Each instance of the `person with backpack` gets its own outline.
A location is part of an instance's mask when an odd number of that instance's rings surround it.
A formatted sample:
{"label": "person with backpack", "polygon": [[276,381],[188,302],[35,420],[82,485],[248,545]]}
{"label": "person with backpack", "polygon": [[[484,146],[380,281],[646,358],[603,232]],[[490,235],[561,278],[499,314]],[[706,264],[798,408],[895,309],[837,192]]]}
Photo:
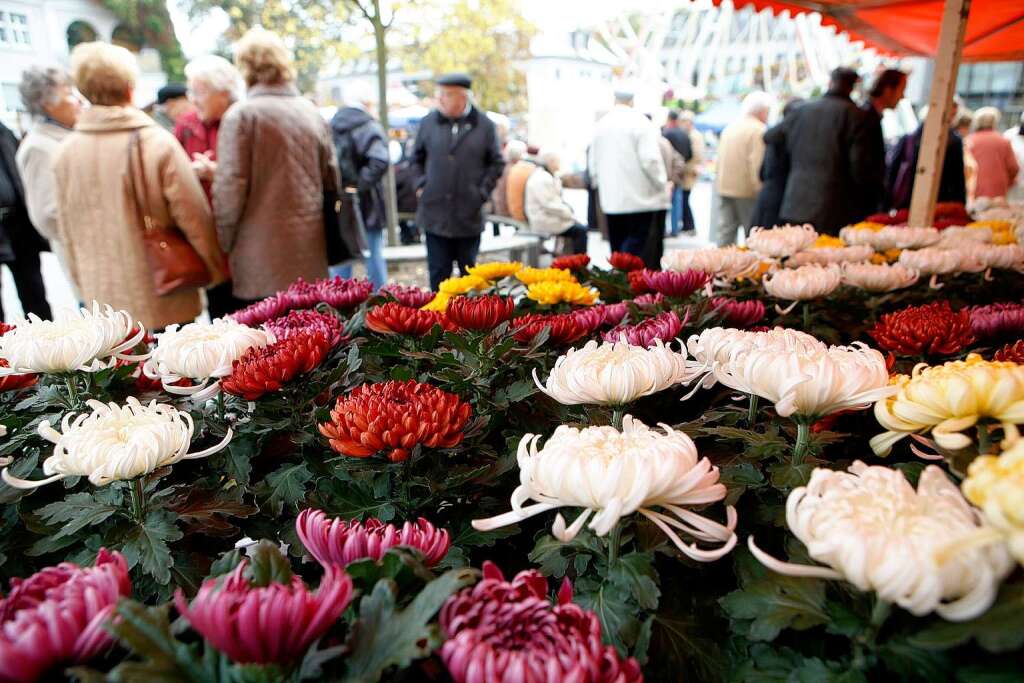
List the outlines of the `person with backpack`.
{"label": "person with backpack", "polygon": [[[369,86],[358,82],[347,86],[343,95],[345,105],[336,112],[330,124],[337,155],[342,187],[347,192],[355,192],[357,199],[355,206],[364,228],[370,256],[366,262],[367,274],[376,289],[387,283],[387,265],[384,256],[386,219],[383,180],[390,162],[387,143],[382,127],[367,110],[373,101]],[[330,274],[351,277],[351,265],[331,266]]]}

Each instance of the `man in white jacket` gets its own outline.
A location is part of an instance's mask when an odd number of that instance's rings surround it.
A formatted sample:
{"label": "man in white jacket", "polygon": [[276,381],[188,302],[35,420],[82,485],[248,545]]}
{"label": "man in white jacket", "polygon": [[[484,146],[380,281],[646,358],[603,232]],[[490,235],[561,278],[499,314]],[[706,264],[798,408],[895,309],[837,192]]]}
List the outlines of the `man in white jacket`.
{"label": "man in white jacket", "polygon": [[613,109],[599,121],[590,153],[589,168],[591,182],[598,190],[601,209],[607,215],[609,238],[612,251],[622,251],[641,256],[649,233],[658,213],[667,209],[670,203],[666,201],[667,173],[660,149],[660,131],[649,119],[632,107],[633,94],[619,91]]}
{"label": "man in white jacket", "polygon": [[539,166],[530,174],[525,191],[525,212],[531,231],[545,235],[567,237],[572,240],[572,253],[583,254],[587,253],[587,228],[576,221],[571,208],[562,197],[562,186],[557,174],[560,167],[560,159],[556,152],[545,151],[538,156]]}

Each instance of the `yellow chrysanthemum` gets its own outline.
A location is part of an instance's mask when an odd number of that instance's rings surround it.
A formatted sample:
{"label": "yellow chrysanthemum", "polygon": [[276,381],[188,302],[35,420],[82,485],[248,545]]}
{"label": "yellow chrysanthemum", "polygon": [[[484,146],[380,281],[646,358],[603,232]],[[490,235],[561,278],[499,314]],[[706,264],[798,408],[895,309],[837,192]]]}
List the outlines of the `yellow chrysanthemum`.
{"label": "yellow chrysanthemum", "polygon": [[971,439],[961,432],[985,418],[999,421],[1005,428],[1013,429],[1012,425],[1024,423],[1024,366],[1009,362],[984,361],[978,354],[970,354],[966,360],[949,362],[932,368],[922,364],[915,367],[911,376],[901,375],[893,380],[900,388],[894,396],[876,403],[874,410],[877,421],[888,430],[871,439],[871,445],[876,455],[887,455],[895,443],[910,434],[930,432],[936,444],[945,449],[961,449],[971,445]]}
{"label": "yellow chrysanthemum", "polygon": [[443,293],[439,293],[434,296],[434,298],[428,303],[420,308],[423,310],[441,312],[446,312],[448,301],[453,297],[451,295]]}
{"label": "yellow chrysanthemum", "polygon": [[858,230],[870,230],[876,232],[886,227],[884,224],[866,221],[862,221],[852,225],[851,227]]}
{"label": "yellow chrysanthemum", "polygon": [[1020,563],[1024,565],[1024,440],[1018,438],[1008,449],[998,456],[980,456],[970,464],[967,477],[962,484],[963,493],[968,500],[981,509],[989,525],[1005,538],[1010,552]]}
{"label": "yellow chrysanthemum", "polygon": [[467,269],[469,274],[480,277],[489,281],[495,281],[515,274],[520,271],[523,267],[520,262],[490,262],[476,265]]}
{"label": "yellow chrysanthemum", "polygon": [[576,278],[569,270],[556,268],[539,268],[528,267],[520,269],[515,276],[522,282],[527,285],[531,285],[543,282],[576,282]]}
{"label": "yellow chrysanthemum", "polygon": [[882,265],[894,263],[898,261],[902,250],[897,248],[892,249],[881,252],[877,252],[870,257],[870,262],[877,265]]}
{"label": "yellow chrysanthemum", "polygon": [[775,264],[769,261],[760,261],[756,268],[752,273],[735,278],[737,282],[743,282],[747,280],[754,282],[760,282],[763,276],[773,268]]}
{"label": "yellow chrysanthemum", "polygon": [[824,234],[820,234],[812,246],[811,249],[830,248],[842,248],[846,246],[845,242],[840,237]]}
{"label": "yellow chrysanthemum", "polygon": [[439,292],[450,296],[463,294],[473,291],[486,289],[490,287],[490,282],[484,278],[471,274],[460,277],[455,277],[449,278],[441,282],[439,286]]}
{"label": "yellow chrysanthemum", "polygon": [[575,282],[560,282],[544,281],[529,285],[526,297],[543,305],[554,305],[560,303],[567,303],[579,305],[592,305],[596,302],[598,294],[597,290],[583,286]]}
{"label": "yellow chrysanthemum", "polygon": [[997,245],[1010,245],[1018,243],[1016,236],[1012,230],[1001,230],[999,231],[993,231],[992,244]]}

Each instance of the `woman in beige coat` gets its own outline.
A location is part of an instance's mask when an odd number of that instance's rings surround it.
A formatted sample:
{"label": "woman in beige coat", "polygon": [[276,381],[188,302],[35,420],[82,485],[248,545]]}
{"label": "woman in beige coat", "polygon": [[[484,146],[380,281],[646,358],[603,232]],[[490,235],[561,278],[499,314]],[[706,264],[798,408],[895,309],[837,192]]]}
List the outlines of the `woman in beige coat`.
{"label": "woman in beige coat", "polygon": [[[202,310],[199,288],[183,289],[158,297],[144,250],[139,205],[132,190],[132,179],[140,194],[145,191],[152,218],[158,226],[177,225],[205,263],[214,283],[224,280],[224,269],[207,200],[185,153],[172,135],[131,104],[138,69],[133,55],[125,49],[102,43],[86,43],[76,46],[71,56],[71,72],[77,88],[93,106],[81,114],[73,132],[63,142],[54,168],[58,195],[57,240],[63,245],[69,273],[86,305],[94,300],[129,312],[150,329],[160,329],[170,324],[191,322]],[[140,136],[147,185],[144,190],[136,152],[128,156],[135,132]]]}

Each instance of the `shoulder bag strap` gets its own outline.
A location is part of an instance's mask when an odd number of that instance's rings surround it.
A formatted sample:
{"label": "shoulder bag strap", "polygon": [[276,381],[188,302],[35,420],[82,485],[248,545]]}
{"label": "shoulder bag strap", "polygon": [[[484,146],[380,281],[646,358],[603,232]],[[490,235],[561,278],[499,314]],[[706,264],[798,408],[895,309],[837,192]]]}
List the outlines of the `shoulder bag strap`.
{"label": "shoulder bag strap", "polygon": [[[132,132],[129,143],[128,156],[128,170],[129,180],[140,223],[146,231],[153,230],[154,224],[151,213],[149,209],[148,184],[146,179],[145,166],[143,155],[140,128]],[[133,160],[135,150],[137,150],[140,181],[141,181],[141,195],[137,186],[135,178],[135,169]]]}

